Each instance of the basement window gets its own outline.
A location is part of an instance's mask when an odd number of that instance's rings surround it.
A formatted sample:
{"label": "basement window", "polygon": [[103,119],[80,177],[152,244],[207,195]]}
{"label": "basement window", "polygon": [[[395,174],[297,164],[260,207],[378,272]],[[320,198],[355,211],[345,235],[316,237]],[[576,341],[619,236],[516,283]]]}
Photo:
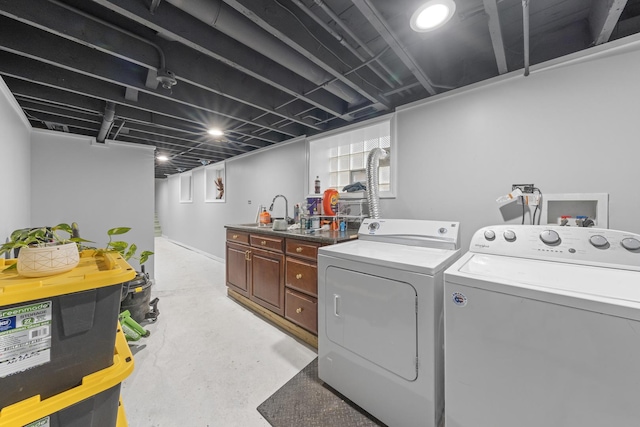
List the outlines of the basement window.
{"label": "basement window", "polygon": [[390,156],[379,161],[379,193],[381,197],[394,197],[394,142],[392,137],[393,119],[391,115],[375,120],[368,121],[333,133],[314,139],[309,138],[309,194],[314,193],[314,182],[317,176],[321,182],[321,192],[329,188],[335,189],[341,192],[345,186],[359,182],[366,184],[366,163],[369,152],[375,148],[383,148],[389,152]]}

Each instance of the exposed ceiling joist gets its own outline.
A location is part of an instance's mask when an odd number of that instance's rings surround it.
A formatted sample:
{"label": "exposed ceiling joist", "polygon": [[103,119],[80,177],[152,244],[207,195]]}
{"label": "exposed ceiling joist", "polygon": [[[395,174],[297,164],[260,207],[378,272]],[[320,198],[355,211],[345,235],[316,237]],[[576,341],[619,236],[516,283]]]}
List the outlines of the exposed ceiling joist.
{"label": "exposed ceiling joist", "polygon": [[427,91],[431,96],[437,93],[433,84],[414,58],[409,54],[382,16],[371,3],[369,0],[351,0],[354,4],[383,38],[393,51],[400,59]]}
{"label": "exposed ceiling joist", "polygon": [[[0,0],[0,74],[35,128],[43,128],[96,137],[109,102],[116,106],[112,124],[105,125],[106,138],[153,146],[173,159],[165,164],[156,161],[156,177],[203,165],[202,160],[215,162],[306,135],[315,135],[394,110],[398,106],[417,101],[443,90],[451,90],[577,52],[597,44],[640,33],[640,0],[458,0],[454,18],[442,27],[428,32],[412,31],[409,20],[421,2],[417,0],[151,0]],[[206,131],[217,124],[225,134],[215,139]]]}
{"label": "exposed ceiling joist", "polygon": [[594,45],[598,45],[609,41],[611,35],[619,20],[624,8],[627,4],[627,0],[599,0],[593,2],[589,15],[589,22]]}
{"label": "exposed ceiling joist", "polygon": [[[161,89],[151,90],[145,86],[146,69],[134,66],[126,61],[115,60],[106,54],[74,43],[67,40],[55,40],[61,50],[53,51],[47,47],[53,44],[55,36],[43,31],[37,31],[29,38],[20,37],[24,32],[23,24],[0,16],[0,38],[4,40],[1,49],[51,64],[58,67],[123,86],[123,96],[125,86],[142,93],[176,102],[221,116],[213,119],[212,123],[226,123],[232,120],[253,125],[292,137],[298,134],[298,129],[291,132],[271,126],[272,119],[266,118],[249,121],[243,117],[258,116],[263,112],[254,108],[251,112],[248,105],[240,105],[224,97],[212,93],[208,97],[199,89],[187,84],[169,91]],[[227,111],[234,112],[230,115]]]}
{"label": "exposed ceiling joist", "polygon": [[93,1],[145,26],[150,28],[167,38],[177,41],[226,65],[242,73],[273,86],[291,96],[293,100],[298,99],[305,101],[336,116],[344,115],[347,107],[346,103],[335,96],[323,90],[319,90],[308,81],[265,57],[258,56],[239,43],[221,33],[211,36],[212,28],[199,21],[194,21],[191,16],[165,2],[156,11],[154,15],[150,15],[141,2],[126,0],[93,0]]}
{"label": "exposed ceiling joist", "polygon": [[[170,100],[144,93],[140,93],[138,102],[132,103],[124,98],[124,88],[116,84],[55,67],[49,64],[39,63],[24,57],[5,52],[0,52],[0,74],[6,75],[51,87],[65,90],[82,95],[113,102],[117,104],[131,105],[136,108],[165,115],[198,124],[205,123],[215,123],[219,118],[203,110],[197,116],[193,116],[186,108]],[[263,136],[262,141],[257,140],[248,144],[259,148],[268,145]],[[281,141],[275,138],[272,143]]]}
{"label": "exposed ceiling joist", "polygon": [[[373,103],[381,104],[379,108],[389,110],[388,101],[377,94],[378,90],[371,86],[368,82],[357,75],[347,73],[354,67],[362,63],[355,58],[349,62],[338,59],[345,54],[337,55],[333,52],[347,50],[333,38],[327,37],[323,42],[319,42],[318,36],[312,36],[310,30],[299,21],[292,9],[286,8],[282,3],[271,0],[225,0],[225,2],[269,33],[301,55],[326,71],[336,80],[342,83]],[[351,104],[358,104],[358,101]]]}
{"label": "exposed ceiling joist", "polygon": [[499,75],[508,72],[503,38],[498,9],[497,0],[483,0],[485,11],[488,17],[489,30],[493,47],[493,48]]}

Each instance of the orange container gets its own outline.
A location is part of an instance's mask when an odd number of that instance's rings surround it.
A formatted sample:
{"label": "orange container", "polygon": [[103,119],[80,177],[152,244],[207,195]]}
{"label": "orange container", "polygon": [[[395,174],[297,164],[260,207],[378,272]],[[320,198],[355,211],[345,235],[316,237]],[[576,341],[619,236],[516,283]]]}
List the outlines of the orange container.
{"label": "orange container", "polygon": [[265,211],[267,210],[265,208],[260,214],[259,218],[260,224],[261,224],[265,225],[270,223],[271,222],[271,218],[269,212]]}
{"label": "orange container", "polygon": [[323,200],[323,204],[324,214],[330,216],[334,216],[337,212],[338,208],[337,206],[338,202],[339,194],[336,189],[327,189],[324,193]]}

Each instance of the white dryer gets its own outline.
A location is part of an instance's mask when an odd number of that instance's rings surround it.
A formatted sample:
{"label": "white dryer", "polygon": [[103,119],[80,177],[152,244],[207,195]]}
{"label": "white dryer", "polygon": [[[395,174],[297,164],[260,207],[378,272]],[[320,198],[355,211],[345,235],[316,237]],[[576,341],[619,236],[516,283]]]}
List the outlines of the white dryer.
{"label": "white dryer", "polygon": [[615,230],[551,226],[511,226],[501,225],[481,229],[475,233],[468,252],[445,272],[445,394],[447,427],[636,427],[640,419],[640,235]]}
{"label": "white dryer", "polygon": [[459,226],[457,222],[368,219],[361,224],[357,240],[320,248],[318,259],[318,359],[320,379],[390,427],[436,427],[443,417],[443,348],[442,325],[443,273],[461,254],[458,245]]}

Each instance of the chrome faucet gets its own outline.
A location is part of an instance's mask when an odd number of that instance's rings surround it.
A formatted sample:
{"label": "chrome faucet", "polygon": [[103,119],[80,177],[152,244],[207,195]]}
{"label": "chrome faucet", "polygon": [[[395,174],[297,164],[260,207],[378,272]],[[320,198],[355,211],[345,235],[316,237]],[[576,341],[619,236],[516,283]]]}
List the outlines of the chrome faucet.
{"label": "chrome faucet", "polygon": [[287,221],[289,221],[288,212],[288,202],[287,198],[283,195],[276,195],[273,199],[271,204],[269,208],[269,211],[272,212],[273,210],[274,204],[277,198],[281,197],[284,199],[285,203],[285,214],[284,219]]}

